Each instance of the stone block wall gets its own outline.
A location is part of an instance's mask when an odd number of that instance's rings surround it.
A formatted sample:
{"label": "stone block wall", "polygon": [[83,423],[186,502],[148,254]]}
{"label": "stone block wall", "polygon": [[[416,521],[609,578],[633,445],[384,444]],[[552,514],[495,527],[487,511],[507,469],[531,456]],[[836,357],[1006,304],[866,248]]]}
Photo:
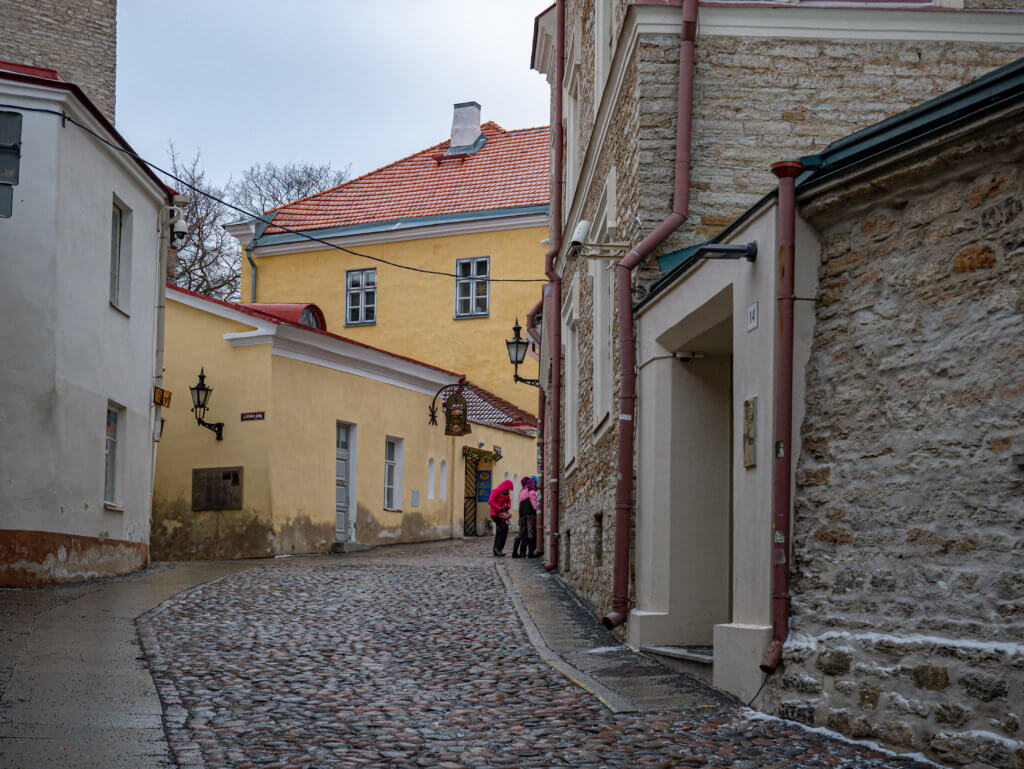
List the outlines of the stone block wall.
{"label": "stone block wall", "polygon": [[[946,91],[1021,56],[1021,49],[972,43],[808,41],[699,36],[690,217],[686,225],[670,238],[662,252],[682,247],[714,234],[775,185],[768,168],[775,160],[813,153],[839,138]],[[617,225],[609,239],[636,243],[671,212],[678,84],[678,36],[662,35],[642,37],[627,67],[609,130],[598,152],[593,184],[583,191],[582,218],[594,220],[611,168],[616,173]],[[561,473],[561,528],[571,547],[568,581],[599,614],[611,609],[617,422],[596,440],[592,427],[592,282],[585,260],[575,259],[558,262],[565,295],[575,278],[579,283],[579,342],[578,455],[573,470]],[[566,36],[579,35],[580,44],[571,52],[577,72],[580,125],[580,165],[592,139],[595,109],[594,0],[566,0]],[[619,390],[616,318],[612,331],[613,414]],[[660,274],[653,259],[636,271],[639,292]],[[613,17],[616,29],[621,31],[629,2],[615,0]],[[546,473],[552,474],[548,450]],[[599,531],[594,516],[601,514]]]}
{"label": "stone block wall", "polygon": [[1010,459],[1024,449],[1024,124],[998,126],[914,167],[905,163],[891,174],[863,181],[863,196],[808,203],[805,212],[823,233],[816,329],[807,375],[807,407],[795,500],[793,613],[782,673],[771,678],[764,705],[782,716],[925,753],[945,765],[1018,769],[1024,765],[1024,474]]}
{"label": "stone block wall", "polygon": [[116,28],[116,0],[0,0],[0,17],[3,21],[3,32],[0,36],[0,59],[17,63],[56,69],[63,79],[78,85],[108,119],[114,122],[115,108]]}

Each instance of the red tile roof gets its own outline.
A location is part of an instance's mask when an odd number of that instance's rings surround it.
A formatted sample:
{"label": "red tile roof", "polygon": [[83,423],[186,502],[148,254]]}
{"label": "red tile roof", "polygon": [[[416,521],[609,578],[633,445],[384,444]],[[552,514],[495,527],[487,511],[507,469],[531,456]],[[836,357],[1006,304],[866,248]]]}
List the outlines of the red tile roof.
{"label": "red tile roof", "polygon": [[264,231],[268,234],[282,231],[278,225],[298,230],[320,229],[399,219],[543,205],[549,202],[549,129],[545,127],[506,131],[492,121],[480,127],[487,140],[475,154],[444,157],[451,141],[445,141],[326,191],[288,204],[277,209],[272,224]]}
{"label": "red tile roof", "polygon": [[462,392],[467,402],[469,421],[521,433],[538,427],[537,417],[517,407],[512,403],[489,391],[470,382],[465,382]]}

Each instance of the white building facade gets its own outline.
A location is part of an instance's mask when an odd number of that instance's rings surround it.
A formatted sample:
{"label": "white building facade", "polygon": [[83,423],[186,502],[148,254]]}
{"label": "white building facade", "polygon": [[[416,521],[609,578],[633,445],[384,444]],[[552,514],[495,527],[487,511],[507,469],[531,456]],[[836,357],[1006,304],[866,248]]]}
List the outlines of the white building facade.
{"label": "white building facade", "polygon": [[154,405],[154,385],[160,383],[164,274],[173,194],[147,167],[123,152],[131,149],[79,88],[60,79],[56,71],[0,64],[0,112],[19,140],[16,184],[7,188],[12,200],[9,218],[0,218],[0,303],[5,309],[0,338],[0,586],[26,586],[66,582],[128,572],[149,562],[149,527],[155,448],[160,422],[159,407]]}

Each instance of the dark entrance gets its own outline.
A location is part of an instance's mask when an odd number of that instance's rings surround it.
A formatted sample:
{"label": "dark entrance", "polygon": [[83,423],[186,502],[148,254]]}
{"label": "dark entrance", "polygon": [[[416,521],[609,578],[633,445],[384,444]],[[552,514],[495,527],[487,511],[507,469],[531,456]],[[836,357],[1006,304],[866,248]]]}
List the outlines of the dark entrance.
{"label": "dark entrance", "polygon": [[465,463],[464,521],[464,536],[477,536],[477,479],[478,461],[467,457]]}

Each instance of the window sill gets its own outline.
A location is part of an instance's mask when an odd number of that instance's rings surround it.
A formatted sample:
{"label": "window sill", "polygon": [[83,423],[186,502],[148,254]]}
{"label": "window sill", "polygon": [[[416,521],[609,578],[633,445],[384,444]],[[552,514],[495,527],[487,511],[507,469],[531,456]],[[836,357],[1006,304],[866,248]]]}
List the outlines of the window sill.
{"label": "window sill", "polygon": [[594,423],[592,440],[595,444],[600,441],[610,428],[612,423],[611,416],[611,412],[607,411],[600,419]]}
{"label": "window sill", "polygon": [[402,508],[393,508],[385,507],[382,509],[386,512],[399,513],[403,512]]}
{"label": "window sill", "polygon": [[103,506],[104,510],[121,513],[124,513],[124,509],[118,505],[112,502],[104,501]]}
{"label": "window sill", "polygon": [[372,326],[376,325],[376,321],[368,321],[364,322],[347,322],[343,325],[347,328],[349,327]]}
{"label": "window sill", "polygon": [[565,467],[564,476],[567,478],[573,474],[574,474],[578,467],[577,457],[573,455],[569,460]]}
{"label": "window sill", "polygon": [[463,320],[484,319],[489,318],[489,312],[484,314],[464,315],[457,315],[453,316],[453,320]]}
{"label": "window sill", "polygon": [[125,317],[130,319],[130,313],[113,302],[109,302],[109,306]]}

